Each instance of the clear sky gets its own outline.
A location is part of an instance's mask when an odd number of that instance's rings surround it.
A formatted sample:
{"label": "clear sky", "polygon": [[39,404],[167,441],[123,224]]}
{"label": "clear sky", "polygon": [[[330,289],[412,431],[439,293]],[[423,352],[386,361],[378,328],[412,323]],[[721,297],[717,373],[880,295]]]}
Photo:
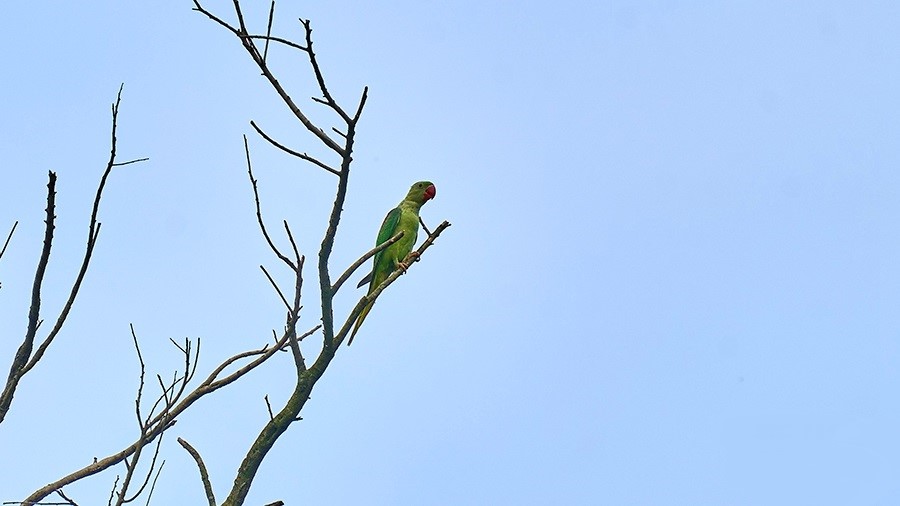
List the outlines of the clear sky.
{"label": "clear sky", "polygon": [[[246,504],[523,504],[698,505],[899,504],[900,468],[900,267],[900,3],[887,1],[583,2],[279,2],[274,32],[299,39],[298,17],[309,17],[325,74],[339,102],[354,104],[364,84],[370,87],[334,261],[337,272],[371,246],[382,218],[416,179],[434,180],[438,196],[422,209],[427,224],[453,223],[422,261],[383,295],[352,348],[344,348],[317,386],[302,416],[267,458]],[[171,375],[181,361],[168,339],[201,338],[200,376],[205,376],[223,357],[264,344],[283,321],[281,305],[257,267],[262,263],[289,282],[256,229],[240,135],[248,133],[267,218],[290,221],[304,252],[314,259],[334,192],[334,177],[276,151],[252,133],[249,119],[300,151],[323,152],[290,116],[234,37],[192,10],[190,1],[105,2],[7,2],[1,9],[5,37],[0,88],[0,231],[21,221],[0,269],[0,364],[4,375],[25,330],[30,285],[40,248],[47,170],[58,171],[58,228],[44,296],[45,317],[52,322],[79,264],[93,192],[108,155],[109,106],[124,81],[119,137],[120,160],[148,156],[151,161],[118,169],[111,175],[101,212],[102,230],[94,261],[70,320],[43,362],[24,379],[0,434],[0,500],[19,500],[40,486],[129,444],[137,435],[132,406],[139,373],[127,324],[135,324],[150,374]],[[182,436],[204,454],[219,500],[224,498],[241,458],[267,417],[264,394],[277,405],[293,387],[292,361],[286,354],[185,414],[163,443],[165,463],[153,504],[203,504],[195,463],[174,441]],[[317,94],[302,55],[280,50],[269,56],[282,82],[323,127],[336,123],[307,97]],[[116,474],[108,472],[67,492],[81,504],[104,504]],[[303,328],[316,324],[315,272],[308,268]],[[247,3],[248,22],[263,32],[268,2]],[[208,0],[207,7],[231,19],[230,2]],[[345,293],[337,310],[348,311],[358,295]]]}

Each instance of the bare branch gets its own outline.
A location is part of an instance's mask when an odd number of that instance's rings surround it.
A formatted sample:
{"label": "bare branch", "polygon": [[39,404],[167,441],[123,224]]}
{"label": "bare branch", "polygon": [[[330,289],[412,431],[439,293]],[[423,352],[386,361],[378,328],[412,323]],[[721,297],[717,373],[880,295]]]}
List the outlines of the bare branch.
{"label": "bare branch", "polygon": [[205,15],[213,21],[217,23],[221,26],[232,32],[236,36],[240,37],[241,35],[240,31],[229,24],[223,20],[212,14],[204,9],[197,0],[194,1],[195,6],[193,10],[197,11]]}
{"label": "bare branch", "polygon": [[1,504],[6,505],[15,505],[13,504],[33,506],[37,505],[46,506],[51,506],[55,505],[59,506],[70,505],[74,503],[70,502],[47,502],[31,503],[27,503],[23,501],[5,501]]}
{"label": "bare branch", "polygon": [[353,124],[357,123],[362,113],[364,107],[366,103],[368,95],[368,86],[365,86],[362,94],[360,100],[357,110],[352,120]]}
{"label": "bare branch", "polygon": [[[108,501],[108,506],[112,506],[112,501],[118,486],[118,482],[120,478],[118,474],[114,481],[114,482]],[[96,462],[96,457],[95,459],[95,464]]]}
{"label": "bare branch", "polygon": [[291,307],[281,290],[275,282],[272,277],[262,264],[260,266],[261,270],[262,270],[269,281],[285,305],[289,311]]}
{"label": "bare branch", "polygon": [[238,20],[239,22],[240,32],[245,35],[247,34],[247,31],[242,12],[240,6],[239,0],[233,0],[233,2]]}
{"label": "bare branch", "polygon": [[419,218],[419,222],[423,229],[429,237],[430,235],[431,237],[432,233],[428,228],[421,217],[420,215]]}
{"label": "bare branch", "polygon": [[[132,502],[141,495],[148,484],[155,468],[157,459],[160,451],[163,436],[161,433],[157,440],[157,444],[155,448],[150,467],[146,474],[144,481],[136,493],[134,493],[131,498],[124,499],[121,504]],[[149,502],[149,495],[152,495],[152,489],[155,487],[156,479],[161,471],[165,461],[163,461],[151,486],[151,491],[148,495],[148,504]],[[123,488],[121,492],[123,498],[124,497],[126,485],[123,482]],[[133,462],[135,468],[137,464],[137,453]]]}
{"label": "bare branch", "polygon": [[149,160],[148,156],[143,158],[135,159],[123,162],[119,162],[115,163],[112,164],[113,167],[122,166],[148,161]]}
{"label": "bare branch", "polygon": [[296,333],[294,330],[290,335],[289,343],[295,363],[296,370],[301,373],[307,370],[306,366],[305,361],[300,348],[298,339],[296,337]]}
{"label": "bare branch", "polygon": [[283,224],[290,243],[296,259],[297,263],[301,268],[302,270],[302,259],[292,233],[289,226],[288,222],[285,220],[283,220]]}
{"label": "bare branch", "polygon": [[78,506],[78,504],[73,500],[66,495],[62,490],[63,489],[59,489],[55,491],[62,499],[66,501],[66,503],[62,503],[62,504],[66,504],[72,506]]}
{"label": "bare branch", "polygon": [[[278,351],[288,345],[290,335],[286,332],[271,348],[267,345],[260,349],[243,352],[226,359],[207,378],[169,410],[165,410],[146,422],[147,426],[146,434],[130,445],[118,452],[96,461],[35,491],[23,502],[26,504],[39,502],[54,491],[79,480],[98,473],[121,462],[135,454],[138,449],[152,442],[159,435],[173,426],[177,417],[199,399],[237,380],[264,363]],[[219,378],[220,373],[239,360],[255,356],[256,358],[225,377]],[[321,326],[317,325],[297,338],[300,340],[316,332]]]}
{"label": "bare branch", "polygon": [[301,153],[286,147],[269,136],[253,121],[250,121],[251,125],[260,135],[274,146],[292,155],[314,164],[315,165],[331,173],[339,176],[340,172],[306,153]]}
{"label": "bare branch", "polygon": [[3,246],[0,250],[0,257],[1,259],[6,250],[8,246],[16,228],[18,224],[17,220],[12,227],[5,242]]}
{"label": "bare branch", "polygon": [[199,452],[183,438],[180,437],[176,439],[180,445],[193,457],[199,469],[201,479],[207,498],[209,506],[215,506],[216,504],[212,487],[206,467]]}
{"label": "bare branch", "polygon": [[146,430],[142,429],[140,434],[139,443],[136,447],[131,461],[127,461],[127,456],[124,460],[126,467],[126,473],[122,483],[121,489],[116,494],[117,498],[115,506],[121,506],[125,500],[125,495],[130,484],[142,452],[146,444],[144,438],[146,434]]}
{"label": "bare branch", "polygon": [[319,102],[328,105],[348,124],[353,122],[351,119],[335,101],[331,95],[327,87],[313,48],[311,21],[301,19],[300,21],[305,30],[307,52],[319,87],[325,100],[313,99]]}
{"label": "bare branch", "polygon": [[257,181],[253,175],[248,143],[245,134],[244,139],[244,143],[248,169],[248,173],[252,186],[256,208],[257,220],[261,231],[268,244],[277,257],[289,266],[292,270],[296,272],[297,268],[293,262],[280,252],[280,251],[274,244],[266,229],[261,212],[261,207],[258,190]]}
{"label": "bare branch", "polygon": [[155,486],[164,466],[165,462],[166,461],[162,461],[158,470],[156,474],[153,479],[147,498],[145,506],[149,506],[150,502],[152,498],[152,495],[155,489]]}
{"label": "bare branch", "polygon": [[[266,62],[256,47],[245,26],[238,0],[234,0],[235,8],[239,21],[239,28],[234,27],[214,15],[201,6],[198,0],[194,0],[195,10],[203,14],[227,29],[240,39],[242,44],[267,79],[291,111],[305,127],[323,143],[338,154],[344,156],[344,149],[339,145],[309,119],[295,103],[291,97],[274,76],[268,67]],[[306,53],[311,54],[311,48],[306,48]]]}
{"label": "bare branch", "polygon": [[[288,314],[288,319],[286,327],[286,332],[289,336],[289,343],[295,363],[296,371],[300,374],[306,370],[306,366],[304,358],[302,354],[296,334],[296,321],[299,317],[303,281],[302,274],[302,268],[305,261],[305,257],[298,256],[298,263],[300,267],[297,272],[295,283],[294,302],[292,310]],[[299,254],[295,247],[295,254]],[[284,226],[287,228],[287,221]]]}
{"label": "bare branch", "polygon": [[[110,156],[105,170],[101,178],[96,192],[90,219],[86,248],[84,257],[78,274],[73,285],[68,298],[53,328],[32,356],[22,374],[26,373],[38,363],[56,336],[61,330],[74,303],[89,266],[101,225],[97,220],[100,204],[105,186],[113,167],[117,165],[115,161],[117,148],[117,118],[124,84],[119,89],[116,100],[112,107],[112,122]],[[125,163],[132,163],[146,159],[140,159]]]}
{"label": "bare branch", "polygon": [[266,41],[263,54],[264,62],[266,57],[266,53],[268,49],[269,41],[275,42],[300,50],[305,52],[306,48],[289,40],[278,37],[267,35],[246,35],[243,37],[249,39],[262,40]]}
{"label": "bare branch", "polygon": [[135,401],[135,409],[138,422],[142,430],[146,427],[143,422],[143,418],[140,411],[141,401],[143,391],[145,374],[145,364],[143,360],[134,328],[132,324],[129,325],[131,332],[135,348],[139,361],[140,366],[139,385]]}
{"label": "bare branch", "polygon": [[275,5],[275,0],[272,0],[269,13],[265,44],[263,55],[263,61],[266,61],[269,45],[271,35],[271,31],[273,22]]}
{"label": "bare branch", "polygon": [[274,419],[274,417],[271,405],[269,401],[268,395],[265,395],[264,398],[269,416],[270,416],[270,420]]}
{"label": "bare branch", "polygon": [[28,361],[32,354],[34,339],[40,319],[41,289],[52,246],[55,214],[55,194],[56,175],[52,170],[49,174],[44,241],[32,288],[31,303],[26,333],[25,337],[14,358],[6,384],[0,398],[0,424],[5,418],[17,387],[22,376],[28,371]]}

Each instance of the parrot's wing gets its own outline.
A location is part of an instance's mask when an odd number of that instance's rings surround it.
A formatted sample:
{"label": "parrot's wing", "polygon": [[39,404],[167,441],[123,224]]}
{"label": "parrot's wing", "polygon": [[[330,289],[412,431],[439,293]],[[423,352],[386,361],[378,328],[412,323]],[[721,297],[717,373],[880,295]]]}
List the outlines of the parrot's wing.
{"label": "parrot's wing", "polygon": [[[401,210],[399,206],[390,211],[386,216],[379,231],[376,242],[376,246],[380,245],[397,233],[401,215]],[[378,265],[380,258],[385,250],[383,249],[374,255],[374,265]]]}
{"label": "parrot's wing", "polygon": [[[382,224],[377,237],[376,246],[381,244],[393,237],[397,232],[401,214],[400,208],[396,207],[387,214]],[[366,276],[362,278],[357,287],[358,288],[370,283],[373,277],[373,271],[370,271]],[[373,265],[378,265],[378,262],[384,250],[380,250],[374,257]]]}

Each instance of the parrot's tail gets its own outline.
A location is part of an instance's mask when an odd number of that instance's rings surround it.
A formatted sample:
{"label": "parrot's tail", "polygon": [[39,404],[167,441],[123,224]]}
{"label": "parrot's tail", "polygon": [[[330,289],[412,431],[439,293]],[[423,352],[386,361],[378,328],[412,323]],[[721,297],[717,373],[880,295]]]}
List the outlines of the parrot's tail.
{"label": "parrot's tail", "polygon": [[358,317],[356,321],[352,332],[350,337],[347,342],[348,346],[351,345],[356,334],[373,305],[374,301],[366,305]]}

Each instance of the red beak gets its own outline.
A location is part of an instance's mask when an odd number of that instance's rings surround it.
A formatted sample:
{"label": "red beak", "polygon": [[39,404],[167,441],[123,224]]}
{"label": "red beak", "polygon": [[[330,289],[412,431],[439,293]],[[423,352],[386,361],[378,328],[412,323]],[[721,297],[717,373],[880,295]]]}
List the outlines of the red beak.
{"label": "red beak", "polygon": [[436,196],[436,189],[434,185],[430,185],[425,191],[424,193],[425,197],[425,201],[432,199]]}

